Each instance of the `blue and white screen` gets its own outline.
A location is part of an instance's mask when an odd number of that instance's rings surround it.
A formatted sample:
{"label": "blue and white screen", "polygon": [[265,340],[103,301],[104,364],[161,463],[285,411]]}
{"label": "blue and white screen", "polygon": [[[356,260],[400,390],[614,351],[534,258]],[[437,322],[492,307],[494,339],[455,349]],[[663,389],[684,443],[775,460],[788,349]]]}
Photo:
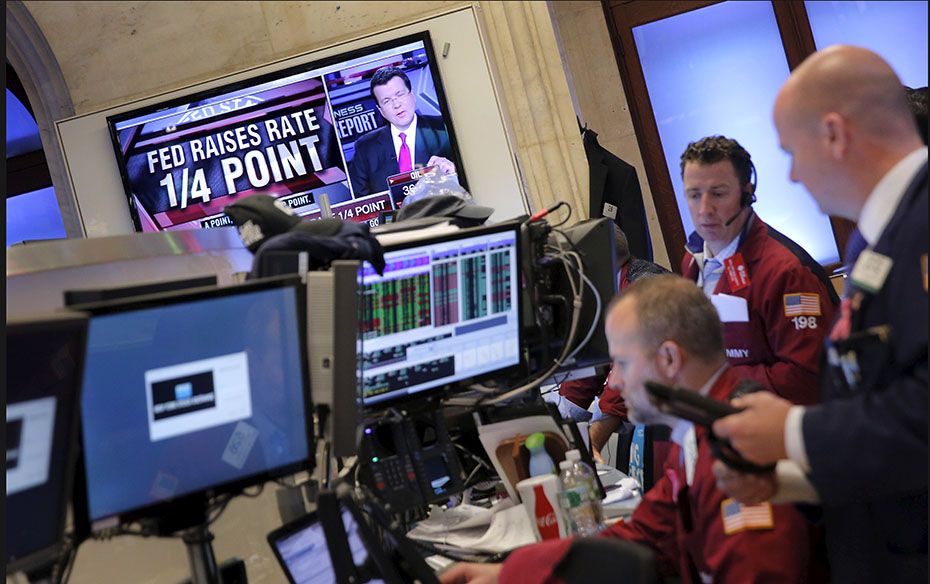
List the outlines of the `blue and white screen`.
{"label": "blue and white screen", "polygon": [[296,288],[283,287],[91,317],[81,406],[90,519],[95,521],[307,460],[308,450]]}
{"label": "blue and white screen", "polygon": [[[321,523],[315,522],[304,529],[278,541],[275,544],[288,574],[295,584],[335,584],[336,580],[326,538]],[[341,513],[353,562],[357,566],[364,564],[368,554],[358,532],[358,526],[350,512],[343,508]],[[368,580],[372,584],[383,584],[382,579]]]}

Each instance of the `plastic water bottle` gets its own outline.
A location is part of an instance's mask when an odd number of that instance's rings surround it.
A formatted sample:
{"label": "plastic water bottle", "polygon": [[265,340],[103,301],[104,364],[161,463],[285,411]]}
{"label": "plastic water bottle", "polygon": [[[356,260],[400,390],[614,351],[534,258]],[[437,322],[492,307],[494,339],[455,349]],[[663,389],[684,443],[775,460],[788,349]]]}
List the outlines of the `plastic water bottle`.
{"label": "plastic water bottle", "polygon": [[560,478],[562,485],[562,491],[560,499],[563,512],[572,534],[583,536],[592,536],[604,529],[603,514],[593,472],[587,465],[580,461],[580,453],[574,451],[578,457],[575,461],[566,453],[567,458],[560,463]]}
{"label": "plastic water bottle", "polygon": [[545,440],[545,435],[541,432],[537,432],[528,436],[524,444],[530,452],[529,466],[528,470],[531,477],[555,473],[555,466],[553,461],[544,448]]}

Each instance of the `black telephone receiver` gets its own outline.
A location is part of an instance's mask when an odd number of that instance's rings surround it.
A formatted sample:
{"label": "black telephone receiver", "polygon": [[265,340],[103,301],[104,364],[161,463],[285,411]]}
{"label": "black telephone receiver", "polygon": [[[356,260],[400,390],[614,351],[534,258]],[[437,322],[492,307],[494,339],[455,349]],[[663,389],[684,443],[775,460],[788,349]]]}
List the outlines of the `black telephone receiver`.
{"label": "black telephone receiver", "polygon": [[[713,422],[720,418],[743,411],[727,403],[703,396],[694,391],[664,385],[656,382],[645,381],[645,388],[659,410],[701,426],[708,430],[708,438],[712,451],[716,457],[732,468],[744,472],[756,474],[764,474],[774,471],[775,465],[757,465],[746,460],[732,447],[728,440],[716,436],[712,429]],[[737,389],[737,395],[748,393],[756,389],[742,384]]]}

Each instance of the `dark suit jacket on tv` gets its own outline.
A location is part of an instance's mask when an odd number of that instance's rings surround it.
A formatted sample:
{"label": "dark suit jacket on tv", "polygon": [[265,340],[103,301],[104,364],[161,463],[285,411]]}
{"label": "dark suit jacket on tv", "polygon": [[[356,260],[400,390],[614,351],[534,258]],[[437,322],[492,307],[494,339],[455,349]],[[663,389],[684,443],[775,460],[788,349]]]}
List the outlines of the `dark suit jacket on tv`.
{"label": "dark suit jacket on tv", "polygon": [[[390,126],[385,126],[361,136],[355,143],[355,153],[349,169],[350,180],[356,196],[360,196],[387,190],[387,177],[399,173],[399,169]],[[447,130],[441,117],[417,114],[416,142],[413,159],[414,167],[418,164],[426,165],[431,156],[439,156],[452,160],[452,152]]]}

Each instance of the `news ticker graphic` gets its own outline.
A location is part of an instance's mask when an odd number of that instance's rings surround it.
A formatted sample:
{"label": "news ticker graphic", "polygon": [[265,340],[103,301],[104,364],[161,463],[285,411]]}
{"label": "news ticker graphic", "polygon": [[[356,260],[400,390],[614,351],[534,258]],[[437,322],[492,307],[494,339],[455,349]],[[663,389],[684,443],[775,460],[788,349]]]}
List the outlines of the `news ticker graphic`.
{"label": "news ticker graphic", "polygon": [[387,177],[387,183],[395,208],[399,208],[410,191],[423,176],[436,168],[436,166],[430,166],[419,168],[406,172],[400,173]]}
{"label": "news ticker graphic", "polygon": [[154,442],[222,425],[251,417],[252,410],[247,353],[242,352],[149,370],[145,374],[150,441]]}

